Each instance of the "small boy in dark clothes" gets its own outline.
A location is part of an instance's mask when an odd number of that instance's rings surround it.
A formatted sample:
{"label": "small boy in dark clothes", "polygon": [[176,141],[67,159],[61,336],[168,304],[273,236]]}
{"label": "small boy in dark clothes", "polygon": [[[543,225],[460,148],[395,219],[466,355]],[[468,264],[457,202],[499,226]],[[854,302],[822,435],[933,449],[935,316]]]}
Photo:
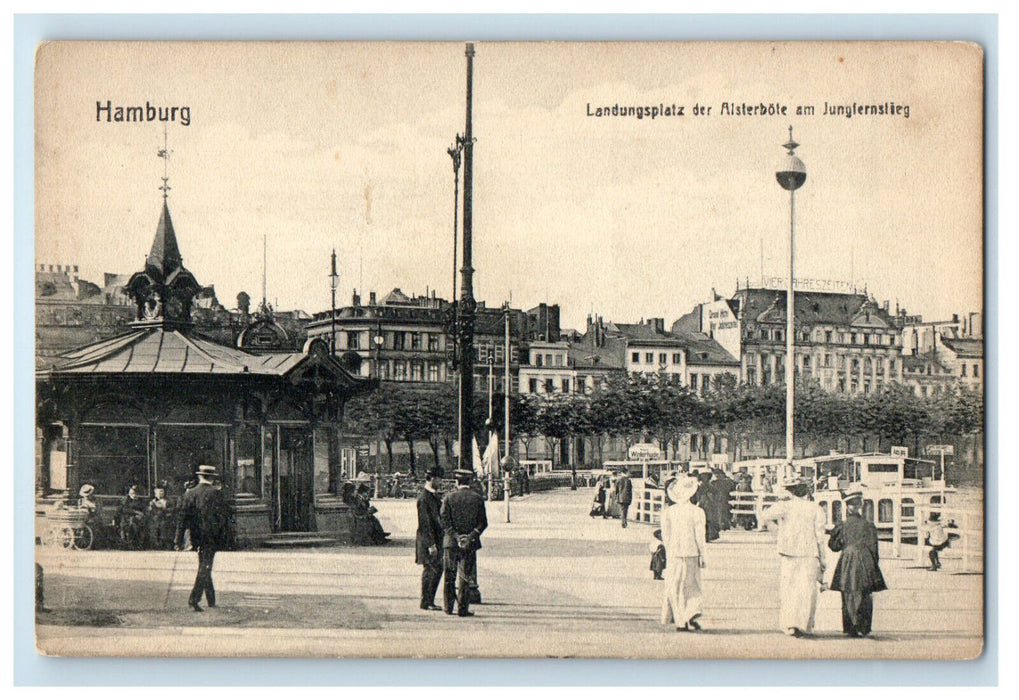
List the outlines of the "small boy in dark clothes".
{"label": "small boy in dark clothes", "polygon": [[653,572],[655,580],[664,580],[663,573],[666,567],[666,553],[662,538],[661,529],[655,529],[652,536],[658,541],[652,541],[649,546],[652,553],[649,569]]}

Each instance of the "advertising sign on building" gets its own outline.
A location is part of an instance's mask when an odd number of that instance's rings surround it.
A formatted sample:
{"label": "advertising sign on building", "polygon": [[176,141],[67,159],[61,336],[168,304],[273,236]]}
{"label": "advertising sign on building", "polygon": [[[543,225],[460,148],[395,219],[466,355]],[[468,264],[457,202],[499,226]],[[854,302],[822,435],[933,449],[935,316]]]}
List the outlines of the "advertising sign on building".
{"label": "advertising sign on building", "polygon": [[954,455],[954,445],[929,445],[925,448],[928,455]]}
{"label": "advertising sign on building", "polygon": [[892,456],[901,457],[908,457],[908,447],[902,446],[892,446],[890,452]]}
{"label": "advertising sign on building", "polygon": [[741,355],[740,344],[740,329],[738,321],[727,301],[722,298],[709,303],[705,303],[702,307],[701,327],[703,332],[711,337],[728,352],[738,359]]}
{"label": "advertising sign on building", "polygon": [[632,461],[647,461],[660,460],[662,457],[661,450],[655,445],[651,443],[638,443],[631,446],[628,451],[628,459]]}

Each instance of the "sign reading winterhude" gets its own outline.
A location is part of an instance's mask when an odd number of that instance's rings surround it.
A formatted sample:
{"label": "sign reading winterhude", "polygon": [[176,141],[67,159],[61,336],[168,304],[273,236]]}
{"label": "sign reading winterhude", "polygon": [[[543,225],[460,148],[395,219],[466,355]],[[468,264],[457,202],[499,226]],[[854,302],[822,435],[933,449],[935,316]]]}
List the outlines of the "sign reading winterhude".
{"label": "sign reading winterhude", "polygon": [[529,43],[277,42],[54,42],[37,48],[35,84],[35,443],[34,478],[37,646],[42,653],[67,656],[462,657],[972,659],[984,642],[983,51],[958,42]]}

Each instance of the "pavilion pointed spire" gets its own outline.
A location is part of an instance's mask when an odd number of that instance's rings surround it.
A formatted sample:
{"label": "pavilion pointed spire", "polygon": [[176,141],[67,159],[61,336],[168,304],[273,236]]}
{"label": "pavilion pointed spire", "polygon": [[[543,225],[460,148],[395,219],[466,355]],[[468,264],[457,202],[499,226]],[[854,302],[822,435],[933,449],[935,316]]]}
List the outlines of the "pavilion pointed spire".
{"label": "pavilion pointed spire", "polygon": [[167,202],[164,200],[161,214],[150,252],[146,260],[146,266],[155,268],[161,271],[165,276],[182,266],[182,256],[180,252]]}

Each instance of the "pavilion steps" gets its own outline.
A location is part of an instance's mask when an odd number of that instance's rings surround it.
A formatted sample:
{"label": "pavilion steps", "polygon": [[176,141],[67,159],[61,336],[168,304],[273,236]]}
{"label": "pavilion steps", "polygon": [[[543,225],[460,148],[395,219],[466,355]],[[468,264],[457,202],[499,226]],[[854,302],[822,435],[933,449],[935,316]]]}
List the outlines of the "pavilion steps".
{"label": "pavilion steps", "polygon": [[266,548],[289,548],[322,547],[340,546],[346,544],[343,540],[320,533],[314,532],[282,532],[272,534],[261,542],[260,546]]}

